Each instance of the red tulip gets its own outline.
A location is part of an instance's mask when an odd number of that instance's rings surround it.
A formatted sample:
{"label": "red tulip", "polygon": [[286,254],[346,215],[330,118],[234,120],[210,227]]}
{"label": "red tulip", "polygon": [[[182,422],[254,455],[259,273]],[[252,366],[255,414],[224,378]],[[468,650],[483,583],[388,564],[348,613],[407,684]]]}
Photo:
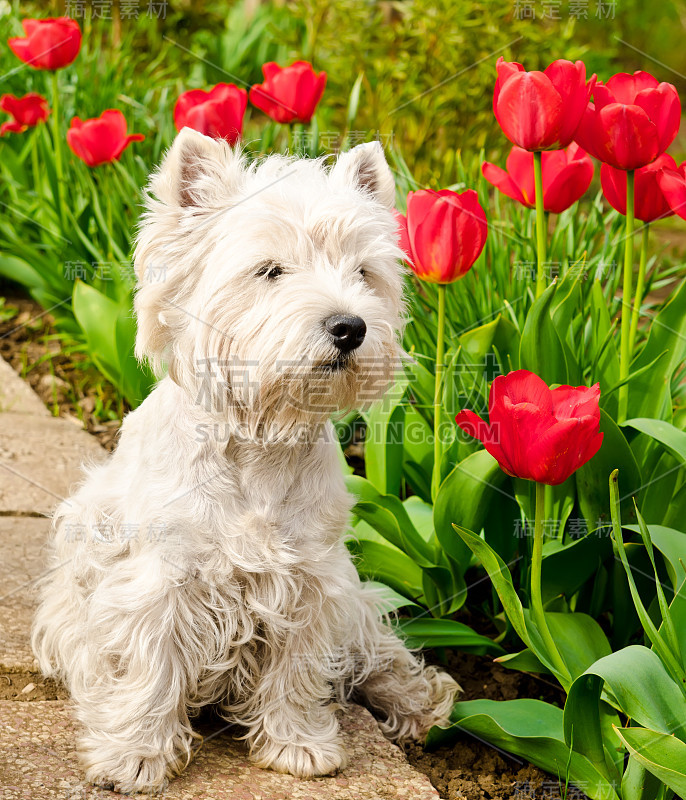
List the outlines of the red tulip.
{"label": "red tulip", "polygon": [[472,189],[459,194],[449,190],[422,190],[408,193],[406,222],[407,236],[405,240],[401,228],[401,246],[410,256],[410,266],[418,277],[426,281],[436,283],[448,283],[457,280],[469,271],[483,249],[487,234],[486,216],[478,201],[477,193]]}
{"label": "red tulip", "polygon": [[525,150],[534,151],[564,148],[571,143],[584,113],[596,79],[594,74],[587,83],[585,65],[580,60],[574,63],[561,59],[552,62],[544,72],[536,71],[527,72],[522,65],[516,62],[506,62],[501,56],[496,64],[497,75],[492,106],[497,120],[508,139]]}
{"label": "red tulip", "polygon": [[132,141],[142,141],[145,137],[141,134],[126,134],[127,123],[121,110],[110,109],[103,112],[100,117],[83,121],[77,117],[72,118],[71,126],[66,135],[68,145],[77,157],[81,158],[90,168],[106,163],[118,160],[122,153]]}
{"label": "red tulip", "polygon": [[37,93],[28,93],[21,98],[7,93],[0,98],[0,109],[11,115],[14,119],[3,123],[0,127],[0,136],[10,132],[20,133],[47,119],[50,113],[47,100]]}
{"label": "red tulip", "polygon": [[[587,190],[592,180],[594,169],[593,162],[579,146],[574,143],[564,150],[546,151],[542,153],[543,198],[545,211],[559,214],[577,201]],[[535,208],[535,193],[533,163],[534,154],[518,147],[513,147],[506,161],[507,171],[487,161],[482,166],[482,172],[486,180],[506,195],[530,208]]]}
{"label": "red tulip", "polygon": [[588,104],[581,124],[576,135],[576,141],[594,157],[619,169],[631,170],[646,166],[664,152],[674,139],[679,129],[681,113],[681,104],[675,87],[668,83],[658,83],[656,78],[644,71],[637,71],[633,75],[619,73],[611,77],[606,84],[598,81],[593,92],[594,102]]}
{"label": "red tulip", "polygon": [[674,213],[686,221],[686,162],[683,162],[680,166],[674,169],[664,168],[657,173],[657,178],[659,186],[670,209]]}
{"label": "red tulip", "polygon": [[232,145],[238,141],[242,134],[243,119],[247,104],[247,92],[233,84],[219,83],[209,92],[199,89],[187,91],[179,96],[174,108],[174,120],[176,128],[180,131],[183,127],[190,127],[208,136],[225,139]]}
{"label": "red tulip", "polygon": [[602,443],[603,435],[599,430],[599,384],[589,387],[560,386],[551,390],[540,377],[526,370],[518,370],[495,378],[491,386],[489,401],[489,425],[473,412],[465,410],[458,413],[456,421],[460,428],[483,443],[486,449],[498,462],[501,468],[509,475],[550,485],[559,485],[596,454]]}
{"label": "red tulip", "polygon": [[250,90],[250,102],[279,123],[306,122],[310,121],[323,94],[327,77],[325,72],[315,73],[311,64],[305,61],[298,61],[287,67],[279,67],[274,61],[263,65],[264,82],[253,86]]}
{"label": "red tulip", "polygon": [[67,66],[74,61],[79,52],[81,44],[81,31],[77,22],[69,17],[46,19],[24,19],[22,23],[26,36],[8,39],[8,44],[11,50],[24,62],[37,69],[54,70]]}
{"label": "red tulip", "polygon": [[[656,160],[645,166],[636,170],[635,179],[634,216],[646,224],[673,214],[657,179],[663,169],[677,170],[676,163],[670,154],[662,153]],[[604,163],[601,167],[601,185],[605,197],[612,207],[622,214],[626,214],[626,198],[627,172]]]}

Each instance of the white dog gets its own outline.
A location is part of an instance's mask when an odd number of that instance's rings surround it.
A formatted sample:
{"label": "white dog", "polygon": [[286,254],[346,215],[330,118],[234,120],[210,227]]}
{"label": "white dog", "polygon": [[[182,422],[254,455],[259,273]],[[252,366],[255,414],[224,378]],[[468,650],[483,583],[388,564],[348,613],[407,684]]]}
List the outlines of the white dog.
{"label": "white dog", "polygon": [[43,670],[62,679],[70,690],[84,733],[78,747],[89,781],[127,792],[158,790],[190,761],[195,738],[189,719],[202,705],[215,704],[225,719],[242,727],[255,764],[305,777],[328,774],[345,765],[335,711],[351,697],[363,702],[378,716],[384,734],[395,740],[422,737],[432,724],[446,724],[458,684],[411,654],[383,620],[378,595],[360,581],[343,540],[354,500],[345,490],[331,414],[382,396],[399,360],[398,336],[402,325],[402,275],[393,214],[394,182],[378,143],[365,144],[343,154],[329,171],[321,161],[272,156],[252,165],[225,144],[184,128],[153,178],[135,258],[139,283],[135,305],[138,323],[137,354],[167,374],[138,409],[125,418],[117,451],[104,465],[92,468],[80,489],[57,509],[51,567],[34,625],[33,648]]}

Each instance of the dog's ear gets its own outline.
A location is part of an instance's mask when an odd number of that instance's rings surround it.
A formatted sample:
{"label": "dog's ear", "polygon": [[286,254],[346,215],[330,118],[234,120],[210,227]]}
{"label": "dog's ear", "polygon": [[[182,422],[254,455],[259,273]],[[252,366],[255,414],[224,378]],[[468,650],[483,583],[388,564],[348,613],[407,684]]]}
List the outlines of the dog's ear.
{"label": "dog's ear", "polygon": [[189,326],[189,316],[184,310],[199,279],[200,267],[212,246],[211,225],[218,212],[231,207],[242,190],[246,175],[245,160],[240,151],[230,147],[226,141],[205,136],[186,127],[177,136],[159,168],[152,176],[146,196],[146,209],[138,234],[134,260],[138,280],[135,303],[138,326],[135,354],[140,358],[148,358],[157,373],[161,375],[163,361],[176,370],[172,346]]}
{"label": "dog's ear", "polygon": [[178,134],[151,182],[150,187],[153,194],[166,205],[184,208],[212,208],[227,202],[237,189],[242,173],[242,158],[238,152],[232,150],[226,141],[206,136],[185,126]]}
{"label": "dog's ear", "polygon": [[395,183],[381,145],[377,140],[367,143],[361,144],[340,155],[336,163],[331,170],[331,177],[335,184],[352,186],[369,194],[389,209],[395,207]]}

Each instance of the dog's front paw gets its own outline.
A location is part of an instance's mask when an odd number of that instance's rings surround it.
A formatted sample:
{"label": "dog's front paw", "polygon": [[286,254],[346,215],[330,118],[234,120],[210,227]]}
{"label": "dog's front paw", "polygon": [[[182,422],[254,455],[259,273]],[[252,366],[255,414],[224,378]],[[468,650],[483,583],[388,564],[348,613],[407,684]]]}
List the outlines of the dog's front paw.
{"label": "dog's front paw", "polygon": [[310,778],[321,776],[330,775],[344,768],[347,762],[346,753],[338,741],[311,744],[264,745],[257,751],[252,754],[252,759],[258,766],[267,767],[278,772],[288,773],[301,778]]}
{"label": "dog's front paw", "polygon": [[125,794],[145,793],[154,795],[162,792],[167,788],[169,781],[179,770],[181,766],[177,761],[162,754],[148,756],[129,751],[117,753],[115,748],[109,749],[100,744],[96,747],[86,745],[78,752],[84,766],[86,779],[92,784]]}

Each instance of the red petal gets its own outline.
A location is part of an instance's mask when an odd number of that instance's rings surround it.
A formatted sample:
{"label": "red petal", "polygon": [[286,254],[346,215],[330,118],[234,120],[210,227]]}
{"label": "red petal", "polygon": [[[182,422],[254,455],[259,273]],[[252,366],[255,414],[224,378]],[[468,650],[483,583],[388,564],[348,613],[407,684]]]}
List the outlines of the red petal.
{"label": "red petal", "polygon": [[681,103],[677,92],[674,86],[668,83],[662,83],[655,89],[642,90],[636,97],[635,104],[644,110],[652,122],[656,125],[659,139],[659,151],[664,152],[677,135],[680,126],[681,114]]}
{"label": "red petal", "polygon": [[462,410],[457,415],[455,419],[458,426],[466,433],[484,443],[492,440],[490,428],[488,424],[480,417],[471,410]]}
{"label": "red petal", "polygon": [[590,387],[574,387],[566,385],[559,386],[551,391],[554,415],[558,421],[574,417],[592,416],[598,420],[600,419],[599,401],[600,393],[599,383],[597,383]]}
{"label": "red petal", "polygon": [[173,116],[176,128],[180,131],[186,125],[186,121],[188,114],[192,108],[201,103],[205,102],[208,93],[200,89],[185,91],[178,98],[174,107]]}
{"label": "red petal", "polygon": [[495,114],[497,101],[501,90],[506,81],[513,76],[521,72],[525,71],[523,65],[517,62],[507,62],[501,55],[496,62],[496,80],[494,88],[493,109]]}
{"label": "red petal", "polygon": [[32,60],[32,55],[28,39],[24,38],[12,38],[8,40],[8,45],[14,54],[24,63],[31,64]]}
{"label": "red petal", "polygon": [[268,62],[262,65],[262,70],[263,74],[266,81],[270,80],[277,75],[278,75],[282,68],[274,62]]}
{"label": "red petal", "polygon": [[605,106],[599,113],[599,125],[602,131],[601,152],[601,160],[623,169],[634,169],[644,166],[654,160],[659,153],[659,144],[657,128],[643,109],[635,105],[625,105],[617,103]]}
{"label": "red petal", "polygon": [[633,104],[638,93],[643,90],[648,89],[655,89],[658,85],[658,81],[650,73],[643,71],[636,71],[633,75],[626,73],[618,73],[612,76],[607,82],[607,87],[612,93],[616,102],[627,104]]}
{"label": "red petal", "polygon": [[559,147],[565,147],[570,144],[579,125],[588,102],[595,80],[586,83],[586,67],[582,61],[571,62],[563,59],[559,59],[550,64],[544,74],[549,78],[553,86],[560,96],[564,110],[561,121],[559,136]]}
{"label": "red petal", "polygon": [[593,100],[596,111],[600,111],[604,106],[617,101],[610,89],[600,81],[597,81],[593,90]]}
{"label": "red petal", "polygon": [[506,164],[507,170],[516,184],[519,188],[523,197],[525,204],[532,208],[535,207],[535,189],[533,167],[533,154],[518,147],[513,147],[507,159]]}
{"label": "red petal", "polygon": [[515,144],[527,150],[542,150],[552,148],[559,138],[564,110],[560,96],[546,76],[539,72],[522,72],[510,78],[501,89],[497,102],[496,117],[506,136]]}
{"label": "red petal", "polygon": [[0,124],[0,136],[3,136],[8,133],[21,133],[27,130],[27,126],[22,124],[15,121],[8,121]]}
{"label": "red petal", "polygon": [[494,430],[476,414],[469,410],[463,410],[456,415],[456,422],[459,427],[469,435],[477,439],[483,443],[486,449],[498,462],[501,468],[509,475],[515,475],[512,464],[503,448],[499,442],[499,431]]}
{"label": "red petal", "polygon": [[531,403],[521,403],[509,409],[508,413],[496,422],[491,420],[492,427],[497,427],[500,435],[499,442],[511,466],[512,473],[521,478],[546,482],[548,463],[543,457],[548,455],[542,451],[541,444],[545,439],[547,432],[555,423],[552,416]]}
{"label": "red petal", "polygon": [[552,414],[553,407],[551,391],[543,379],[528,370],[520,369],[495,378],[491,387],[489,399],[489,414],[492,414],[496,406],[503,406],[507,400],[510,406],[522,403],[532,403],[547,413]]}
{"label": "red petal", "polygon": [[658,183],[671,210],[681,218],[686,220],[686,178],[681,170],[665,169],[658,174]]}
{"label": "red petal", "polygon": [[417,226],[411,239],[414,269],[417,275],[424,280],[441,283],[452,281],[451,268],[457,257],[458,244],[455,227],[453,223],[453,213],[451,205],[446,201],[438,200],[432,207],[422,222]]}
{"label": "red petal", "polygon": [[581,464],[581,450],[586,448],[586,431],[582,429],[582,425],[578,419],[574,418],[557,422],[546,430],[540,430],[530,441],[529,457],[532,480],[550,485],[558,485],[566,480]]}
{"label": "red petal", "polygon": [[507,196],[529,207],[532,207],[531,203],[526,201],[522,192],[513,179],[506,171],[492,163],[484,162],[482,165],[482,173],[487,181]]}
{"label": "red petal", "polygon": [[561,213],[580,199],[588,189],[592,181],[594,170],[593,162],[584,154],[584,158],[577,158],[570,161],[560,168],[551,160],[548,164],[548,173],[546,169],[545,156],[556,154],[558,151],[551,151],[543,153],[544,203],[545,210],[554,213]]}
{"label": "red petal", "polygon": [[626,187],[627,183],[626,172],[627,171],[613,167],[608,164],[601,164],[601,186],[604,196],[611,206],[621,214],[626,215]]}
{"label": "red petal", "polygon": [[408,233],[410,240],[412,244],[417,227],[421,224],[436,202],[439,195],[435,192],[431,190],[420,190],[416,192],[409,192],[407,200],[407,217]]}
{"label": "red petal", "polygon": [[405,259],[408,263],[412,264],[412,251],[409,238],[407,226],[407,218],[401,213],[394,209],[393,211],[398,227],[398,234],[399,246],[405,255]]}

